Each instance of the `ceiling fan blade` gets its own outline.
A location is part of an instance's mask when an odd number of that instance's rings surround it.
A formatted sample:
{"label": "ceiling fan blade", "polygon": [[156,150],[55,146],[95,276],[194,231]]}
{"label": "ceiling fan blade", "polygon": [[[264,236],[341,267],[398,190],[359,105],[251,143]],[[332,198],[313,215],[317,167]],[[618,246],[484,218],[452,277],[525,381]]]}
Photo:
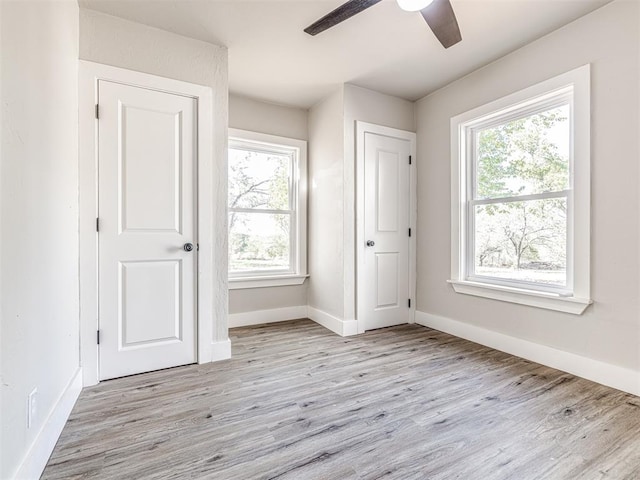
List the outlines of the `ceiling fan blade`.
{"label": "ceiling fan blade", "polygon": [[324,31],[359,13],[364,10],[380,2],[382,0],[350,0],[329,13],[303,30],[310,35],[315,35]]}
{"label": "ceiling fan blade", "polygon": [[453,9],[449,0],[434,0],[430,5],[421,10],[422,15],[427,23],[430,27],[437,38],[445,48],[449,48],[462,40],[460,30]]}

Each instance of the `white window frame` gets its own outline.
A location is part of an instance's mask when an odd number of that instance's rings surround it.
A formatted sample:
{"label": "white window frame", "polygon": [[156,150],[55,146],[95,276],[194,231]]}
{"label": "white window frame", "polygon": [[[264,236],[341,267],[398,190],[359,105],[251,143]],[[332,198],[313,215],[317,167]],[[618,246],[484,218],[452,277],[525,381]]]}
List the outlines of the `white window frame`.
{"label": "white window frame", "polygon": [[[586,65],[451,118],[451,277],[449,281],[456,292],[581,315],[591,302],[590,295],[590,66]],[[485,128],[567,104],[571,107],[570,187],[568,191],[522,196],[520,200],[538,199],[562,196],[567,197],[567,287],[544,286],[529,282],[472,275],[473,268],[470,264],[473,260],[472,244],[473,226],[470,211],[475,205],[492,202],[473,200],[475,159],[470,149],[473,143],[473,136],[479,128]]]}
{"label": "white window frame", "polygon": [[[229,147],[238,146],[251,150],[291,155],[292,161],[292,181],[290,187],[290,208],[287,212],[291,214],[290,262],[291,268],[285,271],[249,272],[229,272],[229,289],[240,289],[292,285],[302,284],[307,276],[307,240],[306,236],[307,222],[307,141],[237,129],[229,128]],[[264,213],[279,213],[279,211],[270,212],[264,209],[256,209]],[[244,211],[249,212],[255,209],[234,209],[234,211]]]}

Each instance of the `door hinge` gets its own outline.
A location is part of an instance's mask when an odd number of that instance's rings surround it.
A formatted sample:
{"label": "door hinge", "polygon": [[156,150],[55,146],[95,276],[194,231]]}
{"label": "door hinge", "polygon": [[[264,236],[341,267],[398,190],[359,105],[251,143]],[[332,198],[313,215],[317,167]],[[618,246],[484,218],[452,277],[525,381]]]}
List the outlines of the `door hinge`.
{"label": "door hinge", "polygon": [[99,106],[97,103],[95,106],[95,118],[98,119],[99,119]]}
{"label": "door hinge", "polygon": [[96,338],[98,346],[100,343],[100,330],[97,330],[97,334]]}
{"label": "door hinge", "polygon": [[409,165],[413,164],[412,163],[412,157],[410,154],[409,159]]}
{"label": "door hinge", "polygon": [[411,299],[408,299],[408,307],[411,308]]}
{"label": "door hinge", "polygon": [[411,237],[412,235],[412,230],[410,227],[408,230],[408,236]]}
{"label": "door hinge", "polygon": [[96,232],[99,232],[99,218],[96,218]]}

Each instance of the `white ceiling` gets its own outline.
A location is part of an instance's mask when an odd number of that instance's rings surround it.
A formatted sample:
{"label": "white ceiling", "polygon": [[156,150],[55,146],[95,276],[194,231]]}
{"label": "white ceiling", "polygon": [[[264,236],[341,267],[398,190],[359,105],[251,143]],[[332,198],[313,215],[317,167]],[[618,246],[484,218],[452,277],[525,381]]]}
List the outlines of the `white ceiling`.
{"label": "white ceiling", "polygon": [[402,12],[394,0],[385,0],[344,22],[314,37],[302,32],[304,28],[346,0],[79,0],[82,6],[201,40],[229,47],[229,84],[231,92],[270,102],[308,108],[343,83],[350,83],[410,100],[415,100],[592,11],[612,0],[451,0],[461,29],[463,41],[447,50],[439,44],[419,13]]}

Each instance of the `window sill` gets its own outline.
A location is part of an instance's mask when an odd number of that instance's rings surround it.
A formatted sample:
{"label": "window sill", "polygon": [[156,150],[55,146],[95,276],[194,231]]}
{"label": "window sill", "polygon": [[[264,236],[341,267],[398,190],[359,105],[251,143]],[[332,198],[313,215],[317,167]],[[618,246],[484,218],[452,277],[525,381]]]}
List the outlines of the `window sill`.
{"label": "window sill", "polygon": [[229,290],[242,289],[259,288],[280,286],[301,285],[309,275],[275,275],[273,276],[250,277],[234,278],[229,278]]}
{"label": "window sill", "polygon": [[454,280],[447,280],[458,294],[459,293],[483,297],[497,300],[564,312],[579,315],[592,303],[592,300],[583,298],[562,296],[555,294],[503,286],[491,285],[474,282]]}

